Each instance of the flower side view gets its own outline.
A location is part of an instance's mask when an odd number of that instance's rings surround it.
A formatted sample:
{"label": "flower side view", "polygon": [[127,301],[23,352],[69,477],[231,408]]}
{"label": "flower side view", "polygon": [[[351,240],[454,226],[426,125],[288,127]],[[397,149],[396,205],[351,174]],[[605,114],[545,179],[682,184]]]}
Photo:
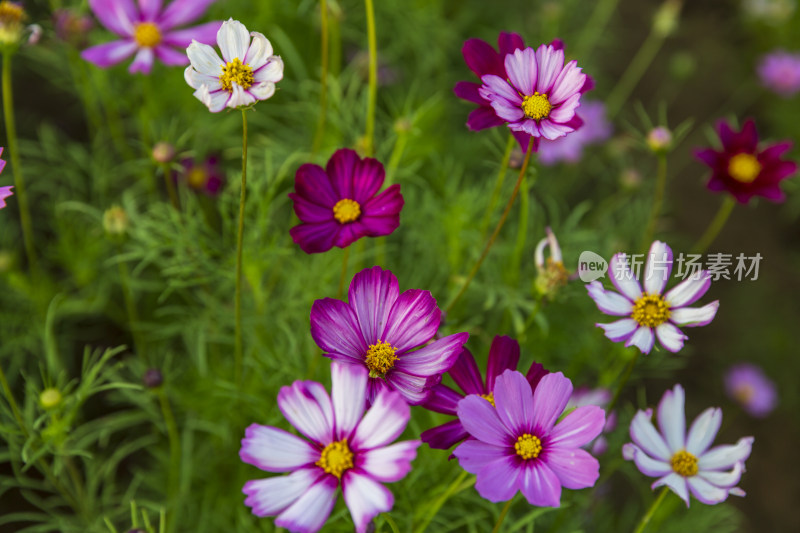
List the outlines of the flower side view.
{"label": "flower side view", "polygon": [[760,367],[747,363],[741,363],[730,368],[725,374],[724,382],[727,395],[741,405],[747,413],[756,418],[763,418],[773,411],[778,402],[776,386],[774,382],[768,378]]}
{"label": "flower side view", "polygon": [[377,160],[372,158],[361,159],[352,149],[340,149],[333,154],[324,169],[318,165],[305,163],[297,170],[295,180],[295,191],[289,195],[293,202],[295,212],[302,223],[290,229],[291,238],[307,253],[325,252],[334,246],[345,248],[363,236],[375,237],[389,235],[400,225],[400,213],[404,204],[399,184],[392,185],[378,195],[385,178],[384,166]]}
{"label": "flower side view", "polygon": [[603,410],[596,406],[579,407],[556,424],[564,410],[572,392],[572,383],[560,373],[552,373],[542,377],[534,393],[526,377],[517,371],[507,370],[495,380],[494,405],[476,395],[470,395],[458,402],[458,415],[464,427],[473,438],[462,443],[453,452],[464,470],[477,475],[475,487],[482,497],[493,502],[508,501],[520,490],[531,505],[559,507],[562,488],[577,489],[594,486],[599,474],[599,463],[593,456],[580,448],[598,436],[606,422]]}
{"label": "flower side view", "polygon": [[[4,186],[0,188],[0,209],[5,208],[6,204],[5,199],[9,197],[13,194],[12,190],[13,186]],[[5,160],[0,159],[0,172],[1,174],[6,164]],[[4,148],[0,146],[0,157],[2,155]]]}
{"label": "flower side view", "polygon": [[[517,341],[506,336],[495,336],[489,350],[485,382],[482,378],[474,357],[465,347],[448,373],[463,392],[462,394],[441,383],[434,387],[430,399],[423,405],[426,409],[449,415],[457,416],[458,402],[467,395],[477,395],[494,405],[494,392],[496,378],[506,370],[516,370],[520,356],[520,347]],[[448,449],[470,436],[457,417],[453,420],[425,431],[421,435],[421,440],[434,449]],[[534,391],[542,377],[549,373],[541,364],[533,362],[525,377]]]}
{"label": "flower side view", "polygon": [[762,57],[757,69],[761,81],[764,86],[777,94],[787,98],[791,97],[800,92],[800,53],[791,53],[779,50],[770,53]]}
{"label": "flower side view", "polygon": [[361,367],[331,362],[332,384],[331,397],[320,383],[309,381],[296,381],[290,386],[282,387],[278,396],[278,406],[285,417],[308,441],[276,427],[253,424],[247,428],[240,452],[241,460],[268,472],[292,472],[288,475],[248,481],[244,486],[245,504],[259,517],[276,516],[275,525],[298,533],[312,533],[320,530],[328,518],[337,498],[337,491],[340,487],[358,533],[366,533],[371,520],[380,513],[392,510],[394,499],[392,493],[380,483],[400,481],[408,472],[421,442],[417,440],[392,443],[404,430],[410,417],[410,408],[398,393],[385,389],[378,394],[371,408],[364,414],[368,378],[367,371]]}
{"label": "flower side view", "polygon": [[652,424],[652,409],[638,411],[631,422],[630,435],[633,442],[623,445],[623,457],[627,460],[633,460],[640,471],[647,476],[660,478],[652,484],[652,489],[665,485],[686,502],[687,508],[690,503],[690,491],[700,502],[711,505],[725,501],[729,494],[744,496],[745,492],[736,486],[744,469],[744,461],[749,457],[754,439],[750,437],[741,438],[735,445],[726,445],[710,448],[719,430],[722,419],[722,411],[718,408],[708,408],[695,419],[687,434],[684,408],[685,400],[684,389],[678,384],[673,389],[665,392],[659,404],[657,415],[659,431]]}
{"label": "flower side view", "polygon": [[711,277],[709,272],[704,270],[693,275],[662,295],[667,284],[672,269],[673,255],[671,248],[661,241],[656,241],[651,245],[644,271],[644,288],[629,267],[626,253],[614,254],[609,264],[610,279],[619,293],[605,290],[599,280],[587,284],[588,295],[594,300],[600,311],[613,316],[628,317],[608,324],[595,324],[605,331],[605,336],[615,342],[625,342],[625,346],[635,346],[643,353],[648,354],[654,346],[656,336],[664,348],[672,352],[678,352],[688,338],[677,326],[697,327],[709,324],[715,316],[720,302],[715,301],[699,308],[686,307],[703,296],[710,287]]}
{"label": "flower side view", "polygon": [[747,120],[743,126],[741,132],[736,133],[726,121],[720,121],[717,127],[722,146],[721,152],[711,148],[694,151],[696,158],[711,168],[712,172],[707,188],[713,192],[728,191],[740,203],[747,204],[753,196],[761,196],[773,202],[783,202],[786,196],[780,188],[780,182],[796,173],[797,163],[780,159],[793,146],[789,140],[767,146],[761,151],[758,146],[759,139],[753,120]]}
{"label": "flower side view", "polygon": [[182,170],[178,173],[174,174],[173,178],[179,182],[184,182],[192,189],[203,193],[208,196],[213,197],[218,196],[225,182],[225,176],[216,156],[211,156],[198,160],[199,159],[186,158],[181,161]]}
{"label": "flower side view", "polygon": [[195,89],[194,96],[215,113],[221,111],[226,107],[233,109],[254,104],[259,101],[268,99],[275,93],[275,84],[283,78],[284,65],[281,58],[273,54],[273,49],[268,39],[259,32],[248,32],[247,28],[240,22],[230,19],[222,23],[216,37],[222,59],[211,46],[193,40],[186,50],[191,65],[184,72],[185,79],[189,86]]}
{"label": "flower side view", "polygon": [[149,74],[156,58],[167,66],[184,66],[189,62],[185,55],[176,49],[183,49],[194,40],[206,43],[213,43],[214,36],[220,27],[221,22],[217,21],[179,30],[174,29],[191,22],[203,15],[209,5],[217,0],[176,0],[162,10],[162,0],[138,0],[138,6],[131,0],[89,0],[89,6],[102,25],[123,39],[87,48],[81,54],[82,58],[102,68],[108,68],[126,59],[135,53],[135,57],[129,68],[129,72]]}
{"label": "flower side view", "polygon": [[367,368],[370,377],[367,398],[373,403],[382,389],[396,389],[410,405],[423,404],[431,394],[431,388],[441,381],[441,375],[452,367],[469,335],[465,333],[452,334],[429,343],[439,329],[441,313],[430,291],[411,289],[400,294],[397,279],[392,273],[376,266],[362,271],[355,275],[349,287],[348,303],[330,298],[314,301],[311,312],[311,335],[328,358],[343,363]]}

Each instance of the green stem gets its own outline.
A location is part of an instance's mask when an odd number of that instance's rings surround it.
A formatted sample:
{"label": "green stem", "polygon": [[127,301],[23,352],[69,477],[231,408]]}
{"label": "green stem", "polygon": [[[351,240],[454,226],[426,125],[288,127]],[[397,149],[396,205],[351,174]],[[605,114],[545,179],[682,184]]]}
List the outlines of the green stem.
{"label": "green stem", "polygon": [[580,57],[585,62],[594,49],[606,26],[619,0],[600,0],[595,4],[595,8],[591,15],[587,18],[591,23],[586,25],[581,37],[576,46],[576,57]]}
{"label": "green stem", "polygon": [[623,390],[629,379],[641,353],[641,351],[637,349],[635,354],[627,366],[614,394],[611,401],[606,408],[606,412],[610,413],[617,403]]}
{"label": "green stem", "polygon": [[242,172],[237,241],[236,276],[235,301],[235,374],[237,383],[241,381],[243,362],[243,348],[241,318],[241,300],[242,266],[244,223],[245,212],[246,190],[247,148],[247,124],[246,109],[242,108],[243,131],[242,144]]}
{"label": "green stem", "polygon": [[656,188],[650,214],[643,238],[641,249],[646,250],[648,249],[653,237],[656,223],[662,208],[665,190],[666,186],[667,168],[666,154],[658,154],[658,164]]}
{"label": "green stem", "polygon": [[438,499],[432,504],[422,522],[414,531],[416,533],[420,533],[424,532],[434,517],[449,498],[457,492],[462,484],[469,474],[467,471],[463,470],[460,474]]}
{"label": "green stem", "polygon": [[386,167],[386,178],[384,184],[385,189],[394,183],[394,176],[404,153],[408,140],[408,132],[404,130],[399,132],[392,152],[390,156],[389,161]]}
{"label": "green stem", "polygon": [[321,61],[319,115],[316,132],[312,147],[312,153],[316,153],[319,150],[323,140],[326,122],[327,104],[327,82],[329,66],[329,56],[328,49],[329,45],[328,14],[327,0],[320,0],[321,20]]}
{"label": "green stem", "polygon": [[514,136],[509,133],[508,139],[503,157],[489,204],[485,215],[481,225],[481,234],[484,238],[490,221],[491,214],[494,210],[500,195],[505,178],[513,148],[516,141]]}
{"label": "green stem", "polygon": [[492,528],[492,533],[499,533],[500,529],[505,518],[512,505],[514,497],[508,500],[508,501],[503,508],[493,529]]}
{"label": "green stem", "polygon": [[366,125],[365,140],[364,146],[365,156],[372,156],[374,149],[375,114],[377,94],[377,48],[373,0],[365,0],[369,54],[369,80]]}
{"label": "green stem", "polygon": [[693,247],[693,253],[699,254],[705,252],[714,241],[726,223],[732,211],[735,206],[736,202],[732,196],[729,195],[724,198],[723,202],[715,216],[701,237]]}
{"label": "green stem", "polygon": [[2,387],[4,395],[20,428],[23,429],[23,433],[26,433],[24,429],[25,427],[23,418],[20,411],[1,365],[0,367],[0,385]]}
{"label": "green stem", "polygon": [[171,168],[169,163],[162,163],[162,170],[164,177],[165,183],[171,203],[174,209],[179,210],[180,206],[178,197],[176,189],[172,179],[171,172]]}
{"label": "green stem", "polygon": [[118,266],[121,286],[130,328],[135,350],[141,359],[146,365],[148,364],[147,355],[142,341],[139,334],[139,322],[137,309],[130,281],[130,275],[126,262],[120,259]]}
{"label": "green stem", "polygon": [[654,501],[641,520],[634,531],[634,533],[641,533],[643,532],[669,491],[669,487],[664,486],[661,491],[658,497]]}
{"label": "green stem", "polygon": [[19,205],[20,217],[24,243],[30,272],[37,272],[37,260],[33,240],[33,232],[32,221],[28,204],[18,146],[14,111],[12,87],[11,51],[5,50],[3,54],[2,79],[3,105],[5,120],[5,125],[14,181],[16,198]]}
{"label": "green stem", "polygon": [[[163,388],[159,388],[158,395],[164,421],[166,426],[170,452],[170,462],[168,482],[168,501],[173,506],[176,500],[179,483],[181,456],[180,440],[174,415],[170,405],[169,400]],[[170,525],[175,524],[177,521],[173,515],[170,521]],[[172,507],[174,513],[175,507]]]}
{"label": "green stem", "polygon": [[343,294],[346,279],[350,248],[349,246],[344,249],[342,259],[342,267],[341,272],[340,279],[337,292],[337,299],[341,298]]}
{"label": "green stem", "polygon": [[526,176],[523,180],[520,187],[520,205],[516,244],[512,255],[511,262],[514,279],[515,284],[518,280],[521,270],[522,255],[527,239],[527,234],[529,214],[529,205],[530,201],[529,194],[531,183]]}

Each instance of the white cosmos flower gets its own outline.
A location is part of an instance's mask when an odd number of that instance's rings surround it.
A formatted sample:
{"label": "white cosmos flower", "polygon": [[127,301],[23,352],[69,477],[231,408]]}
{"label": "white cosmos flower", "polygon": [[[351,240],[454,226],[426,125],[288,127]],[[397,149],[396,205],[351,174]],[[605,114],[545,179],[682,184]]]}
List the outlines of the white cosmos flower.
{"label": "white cosmos flower", "polygon": [[258,32],[248,32],[247,28],[240,22],[230,19],[223,23],[217,34],[217,42],[221,52],[222,60],[213,47],[193,41],[187,49],[187,54],[191,64],[184,72],[186,82],[195,90],[194,95],[209,108],[210,112],[218,112],[227,107],[233,109],[254,104],[258,101],[270,98],[275,93],[275,83],[282,79],[284,66],[280,57],[273,54],[272,46],[266,37]]}

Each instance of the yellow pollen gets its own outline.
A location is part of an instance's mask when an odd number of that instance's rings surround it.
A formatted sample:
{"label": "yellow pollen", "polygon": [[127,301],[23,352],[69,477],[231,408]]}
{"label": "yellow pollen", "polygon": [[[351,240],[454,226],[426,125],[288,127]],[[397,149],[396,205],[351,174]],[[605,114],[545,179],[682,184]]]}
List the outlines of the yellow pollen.
{"label": "yellow pollen", "polygon": [[527,118],[539,120],[548,116],[552,108],[552,106],[549,101],[547,94],[541,94],[535,91],[535,94],[531,96],[524,96],[521,107],[524,113]]}
{"label": "yellow pollen", "polygon": [[493,392],[489,392],[488,394],[483,394],[479,395],[486,400],[494,407],[496,407],[494,399]]}
{"label": "yellow pollen", "polygon": [[334,217],[339,223],[343,224],[355,221],[360,217],[361,213],[360,205],[354,200],[345,198],[345,199],[340,200],[334,205],[333,209]]}
{"label": "yellow pollen", "polygon": [[187,181],[190,186],[194,188],[202,188],[206,183],[207,179],[207,175],[205,171],[201,168],[195,167],[190,170],[187,176]]}
{"label": "yellow pollen", "polygon": [[150,22],[144,22],[136,25],[134,33],[134,40],[142,47],[155,47],[160,43],[162,38],[159,30],[157,26]]}
{"label": "yellow pollen", "polygon": [[642,326],[651,327],[656,327],[667,321],[670,317],[670,311],[669,304],[658,294],[651,294],[643,293],[641,297],[635,301],[631,317]]}
{"label": "yellow pollen", "polygon": [[524,459],[533,459],[538,457],[542,450],[541,440],[535,436],[526,433],[519,437],[514,445],[517,454]]}
{"label": "yellow pollen", "polygon": [[0,24],[19,23],[25,18],[25,13],[23,9],[20,5],[6,1],[2,1],[0,4]]}
{"label": "yellow pollen", "polygon": [[755,390],[752,386],[747,384],[744,384],[737,387],[736,388],[733,393],[734,397],[742,403],[746,404],[750,402],[755,394]]}
{"label": "yellow pollen", "polygon": [[222,73],[219,79],[223,89],[229,92],[233,92],[233,83],[235,82],[244,89],[247,89],[253,85],[254,81],[253,70],[249,65],[243,64],[239,58],[235,58],[222,67]]}
{"label": "yellow pollen", "polygon": [[698,472],[698,459],[692,454],[685,450],[681,450],[673,455],[670,462],[673,471],[684,477],[690,477],[696,475]]}
{"label": "yellow pollen", "polygon": [[751,183],[759,176],[762,166],[758,160],[754,155],[746,153],[738,153],[729,160],[728,171],[732,178],[742,183]]}
{"label": "yellow pollen", "polygon": [[370,377],[383,377],[389,370],[393,368],[395,362],[398,358],[395,354],[395,350],[390,343],[378,340],[377,344],[370,345],[366,357],[365,361],[369,370]]}
{"label": "yellow pollen", "polygon": [[354,466],[353,459],[353,454],[350,450],[347,443],[347,439],[330,443],[322,450],[320,458],[315,464],[323,469],[326,473],[331,474],[340,479],[343,473]]}

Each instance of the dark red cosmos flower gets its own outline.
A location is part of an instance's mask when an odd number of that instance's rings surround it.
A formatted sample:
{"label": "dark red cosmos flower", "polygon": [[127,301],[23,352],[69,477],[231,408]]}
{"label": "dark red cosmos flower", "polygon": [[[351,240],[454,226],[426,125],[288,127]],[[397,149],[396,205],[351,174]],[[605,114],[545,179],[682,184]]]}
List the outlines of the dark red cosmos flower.
{"label": "dark red cosmos flower", "polygon": [[695,151],[695,156],[711,168],[712,174],[707,186],[709,190],[717,192],[722,191],[729,191],[738,202],[747,204],[753,196],[761,196],[774,202],[781,202],[786,198],[779,186],[780,181],[789,177],[797,171],[797,163],[782,160],[781,156],[789,150],[793,144],[788,140],[765,147],[762,151],[758,147],[758,136],[754,122],[747,119],[740,132],[736,133],[726,121],[718,121],[717,128],[723,149],[719,151],[709,148]]}

